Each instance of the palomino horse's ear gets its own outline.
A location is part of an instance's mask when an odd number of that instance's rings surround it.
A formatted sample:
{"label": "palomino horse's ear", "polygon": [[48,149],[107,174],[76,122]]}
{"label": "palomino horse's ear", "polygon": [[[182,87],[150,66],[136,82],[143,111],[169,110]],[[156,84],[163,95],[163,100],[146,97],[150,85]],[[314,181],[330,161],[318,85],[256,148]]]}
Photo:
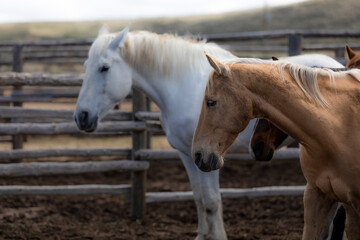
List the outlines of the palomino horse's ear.
{"label": "palomino horse's ear", "polygon": [[107,25],[105,23],[101,28],[98,33],[98,37],[102,35],[107,34],[109,33],[109,29]]}
{"label": "palomino horse's ear", "polygon": [[346,49],[349,59],[351,59],[357,54],[347,45],[346,45]]}
{"label": "palomino horse's ear", "polygon": [[207,59],[210,64],[217,73],[224,76],[228,76],[228,71],[229,71],[226,65],[217,60],[209,55],[209,54],[205,52]]}
{"label": "palomino horse's ear", "polygon": [[125,37],[129,30],[129,26],[128,26],[126,27],[122,30],[122,31],[118,33],[114,39],[112,41],[109,46],[110,49],[115,50],[119,47],[121,47],[125,39]]}

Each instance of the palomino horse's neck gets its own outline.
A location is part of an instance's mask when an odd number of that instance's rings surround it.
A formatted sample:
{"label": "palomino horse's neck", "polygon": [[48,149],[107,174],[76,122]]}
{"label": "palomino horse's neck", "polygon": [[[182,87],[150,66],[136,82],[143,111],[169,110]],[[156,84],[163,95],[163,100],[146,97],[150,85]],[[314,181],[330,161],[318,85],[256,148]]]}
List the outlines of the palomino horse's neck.
{"label": "palomino horse's neck", "polygon": [[[327,136],[334,131],[338,131],[342,127],[341,104],[354,105],[351,101],[351,97],[346,97],[346,95],[351,94],[355,91],[359,92],[359,83],[350,76],[344,75],[343,79],[335,79],[335,83],[331,82],[327,76],[318,75],[317,79],[317,83],[321,93],[330,105],[327,107],[323,106],[306,95],[286,69],[281,74],[277,66],[266,64],[239,64],[243,72],[252,72],[251,77],[241,78],[241,74],[236,74],[241,82],[250,90],[254,104],[254,117],[262,118],[266,118],[272,122],[304,145],[313,146],[317,144],[331,144],[326,141],[334,141]],[[345,95],[345,101],[340,104],[339,100],[343,100]]]}

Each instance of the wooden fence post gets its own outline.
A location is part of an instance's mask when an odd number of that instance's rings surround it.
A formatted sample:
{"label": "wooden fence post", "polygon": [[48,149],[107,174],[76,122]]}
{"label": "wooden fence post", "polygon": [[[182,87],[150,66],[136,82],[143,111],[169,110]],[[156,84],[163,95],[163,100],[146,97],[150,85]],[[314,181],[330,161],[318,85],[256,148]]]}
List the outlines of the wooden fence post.
{"label": "wooden fence post", "polygon": [[302,36],[299,34],[290,34],[288,37],[288,55],[291,56],[300,55],[302,51]]}
{"label": "wooden fence post", "polygon": [[[146,200],[145,196],[146,188],[146,170],[142,171],[133,171],[131,179],[132,183],[131,198],[131,216],[138,219],[142,218],[146,210]],[[146,131],[134,131],[132,134],[132,142],[133,146],[132,151],[132,160],[138,160],[134,153],[138,150],[146,148],[146,140],[147,136]],[[135,89],[133,89],[132,103],[133,105],[133,121],[139,121],[135,116],[136,111],[146,111],[147,107],[146,106],[146,96],[142,93]]]}
{"label": "wooden fence post", "polygon": [[345,56],[345,48],[343,47],[344,48],[339,48],[335,49],[335,59],[343,59]]}
{"label": "wooden fence post", "polygon": [[[146,147],[147,149],[151,149],[151,139],[152,133],[149,131],[147,131],[146,136]],[[151,99],[147,97],[146,98],[146,111],[151,112]]]}
{"label": "wooden fence post", "polygon": [[[13,72],[22,72],[23,67],[23,63],[22,50],[23,46],[20,44],[15,44],[13,47],[13,63],[12,68]],[[15,149],[22,149],[23,147],[23,136],[19,135],[16,135],[12,137],[12,148]],[[16,86],[14,87],[13,88],[12,95],[15,95],[21,92],[21,88],[20,86]],[[13,106],[22,106],[22,102],[13,102]],[[11,122],[16,122],[16,119],[11,119]]]}

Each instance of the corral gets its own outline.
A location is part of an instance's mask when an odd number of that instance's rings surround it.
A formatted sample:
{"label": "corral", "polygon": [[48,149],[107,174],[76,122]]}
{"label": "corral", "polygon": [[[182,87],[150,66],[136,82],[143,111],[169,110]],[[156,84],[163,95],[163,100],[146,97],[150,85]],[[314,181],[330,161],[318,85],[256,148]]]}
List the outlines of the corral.
{"label": "corral", "polygon": [[[0,134],[4,136],[12,136],[13,147],[17,150],[4,150],[0,152],[0,157],[4,162],[0,169],[3,185],[0,190],[4,203],[8,204],[2,212],[4,221],[2,225],[4,236],[29,238],[17,224],[13,235],[6,229],[24,215],[27,220],[22,226],[24,229],[36,226],[32,236],[46,237],[53,236],[61,238],[102,238],[112,237],[122,239],[156,239],[191,238],[195,237],[196,211],[189,201],[182,203],[168,203],[174,201],[191,200],[191,194],[188,184],[177,184],[186,182],[185,170],[175,161],[179,158],[174,150],[148,150],[150,143],[148,132],[158,135],[161,131],[158,114],[143,112],[150,110],[145,97],[134,90],[132,95],[133,111],[113,110],[99,127],[98,132],[89,135],[80,133],[72,120],[72,111],[30,108],[26,107],[27,102],[48,102],[56,98],[72,103],[77,94],[76,87],[80,86],[82,77],[78,74],[65,75],[14,73],[1,73],[0,78],[0,85],[5,86],[4,91],[3,103],[12,107],[4,106],[0,110],[4,123],[0,124]],[[247,224],[241,218],[245,219],[252,215],[257,219],[261,219],[261,214],[266,221],[272,218],[262,212],[283,211],[283,215],[292,214],[290,209],[262,209],[260,216],[249,212],[228,212],[227,208],[243,210],[243,206],[253,206],[248,211],[261,208],[262,203],[267,201],[267,196],[288,195],[302,196],[304,182],[296,159],[299,151],[295,150],[286,151],[285,156],[279,155],[283,160],[270,164],[246,163],[238,160],[251,160],[248,155],[228,155],[227,159],[232,160],[233,168],[224,169],[221,181],[224,188],[222,194],[224,198],[253,197],[263,197],[258,200],[250,200],[261,205],[255,206],[247,200],[224,200],[224,215],[230,225]],[[253,45],[245,49],[270,54],[287,51],[289,55],[299,54],[303,50],[335,50],[335,57],[344,57],[344,44],[310,45],[302,45],[302,39],[313,37],[360,37],[360,32],[308,32],[283,31],[276,32],[223,35],[210,35],[205,37],[210,41],[225,42],[230,49],[242,52],[244,48],[236,48],[233,42],[268,38],[275,39],[288,37],[288,45],[266,47]],[[12,64],[13,72],[21,72],[23,61],[41,61],[57,63],[68,63],[83,62],[84,55],[73,49],[75,45],[88,46],[92,41],[66,42],[10,43],[3,43],[4,48],[12,48],[13,60],[4,60],[4,64]],[[52,135],[50,139],[55,141],[57,135],[77,135],[77,141],[81,141],[86,137],[90,138],[128,135],[129,130],[133,132],[133,142],[131,148],[86,148],[29,150],[21,149],[24,136],[30,141],[40,135]],[[94,225],[108,225],[104,228],[95,228],[95,232],[90,231],[91,227],[83,232],[76,233],[72,227],[65,224],[70,220],[64,220],[64,227],[56,227],[56,215],[69,208],[74,210],[64,217],[79,215],[78,223],[85,223],[94,217],[94,213],[110,212],[109,219],[100,218]],[[266,239],[266,235],[275,236],[266,231],[252,235],[253,228],[241,227],[236,229],[231,238],[248,239]],[[297,209],[296,214],[301,214],[301,197],[271,197],[269,201],[279,204],[283,202]],[[187,224],[174,231],[181,235],[177,237],[164,231],[159,235],[151,233],[151,227],[165,229],[174,225],[179,228],[179,224],[174,219]],[[142,216],[145,202],[167,202],[148,204],[148,212],[142,221],[132,222],[123,211],[131,207],[131,216],[138,218]],[[302,219],[297,215],[296,229],[287,231],[295,237],[300,236]],[[164,223],[159,215],[152,215],[152,205],[158,214],[165,213],[164,209],[171,209]],[[61,157],[62,162],[39,161],[30,163],[29,159],[45,159]],[[46,215],[51,224],[48,230],[42,221],[35,223],[35,219],[47,221],[39,212]],[[61,206],[58,199],[64,201],[64,210],[55,210],[46,204]],[[127,170],[132,171],[131,181],[128,173],[101,173],[115,170]],[[90,194],[93,205],[87,203],[88,196],[57,196],[75,194]],[[62,53],[45,56],[51,47]],[[31,48],[40,47],[42,53],[31,55]],[[274,185],[295,185],[298,187],[282,187],[260,188]],[[111,156],[112,161],[87,161],[90,159],[101,159]],[[273,175],[281,175],[279,181],[272,182]],[[89,206],[88,216],[82,216],[82,211]],[[41,187],[29,187],[29,183],[40,183]],[[113,215],[112,205],[117,205],[117,212]],[[67,205],[67,201],[75,201],[74,206]],[[105,207],[97,212],[97,204]],[[74,162],[71,158],[81,158],[81,161]],[[57,195],[51,198],[37,195]],[[170,168],[179,175],[168,173]],[[119,229],[115,234],[111,225]],[[112,194],[125,194],[124,198]],[[71,47],[72,51],[66,52],[66,47]],[[79,174],[79,176],[69,176],[64,174]],[[269,223],[259,223],[262,228]],[[12,200],[20,205],[11,205]],[[39,86],[52,88],[43,90]],[[146,179],[148,188],[145,195]],[[133,159],[115,161],[113,159]],[[52,174],[60,176],[41,176]],[[70,231],[63,235],[64,229]],[[32,203],[27,206],[23,201]],[[131,201],[128,206],[124,201]],[[259,187],[252,190],[248,187]],[[63,86],[71,87],[71,91]],[[280,220],[278,224],[286,224]],[[295,206],[288,202],[294,201]],[[11,140],[4,137],[4,141]],[[37,196],[23,196],[31,194]],[[82,185],[69,185],[78,183]],[[237,187],[248,189],[235,189]],[[18,208],[22,210],[13,212]],[[18,163],[8,163],[14,161]]]}

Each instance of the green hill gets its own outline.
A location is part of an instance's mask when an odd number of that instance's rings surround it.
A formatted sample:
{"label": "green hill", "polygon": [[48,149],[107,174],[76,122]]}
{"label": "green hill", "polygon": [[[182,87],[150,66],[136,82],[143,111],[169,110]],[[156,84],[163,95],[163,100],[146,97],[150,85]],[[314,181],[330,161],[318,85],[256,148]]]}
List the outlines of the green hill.
{"label": "green hill", "polygon": [[[64,38],[84,38],[95,37],[101,25],[105,23],[110,26],[111,31],[118,31],[131,22],[131,30],[147,30],[159,33],[167,32],[181,34],[192,34],[215,33],[233,32],[258,31],[263,29],[263,9],[256,10],[224,13],[225,14],[169,18],[156,18],[129,20],[96,21],[88,22],[53,22],[31,23],[22,23],[0,24],[0,41],[13,40],[30,40]],[[360,29],[360,0],[309,0],[309,1],[291,5],[273,8],[270,9],[271,20],[267,26],[267,30],[278,29]]]}

